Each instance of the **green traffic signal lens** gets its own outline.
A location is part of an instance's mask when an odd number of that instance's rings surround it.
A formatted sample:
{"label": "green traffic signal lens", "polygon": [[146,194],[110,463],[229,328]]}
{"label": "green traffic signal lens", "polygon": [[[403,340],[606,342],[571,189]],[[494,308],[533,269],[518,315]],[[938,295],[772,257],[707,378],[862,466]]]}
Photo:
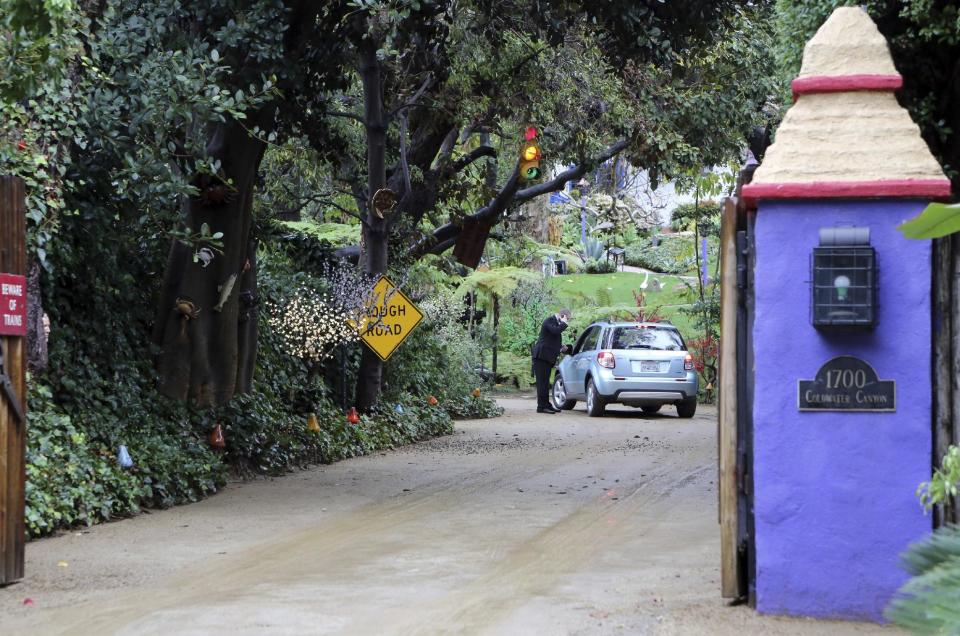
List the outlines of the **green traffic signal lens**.
{"label": "green traffic signal lens", "polygon": [[535,166],[531,166],[526,170],[525,175],[525,179],[531,180],[539,178],[541,173],[540,168]]}

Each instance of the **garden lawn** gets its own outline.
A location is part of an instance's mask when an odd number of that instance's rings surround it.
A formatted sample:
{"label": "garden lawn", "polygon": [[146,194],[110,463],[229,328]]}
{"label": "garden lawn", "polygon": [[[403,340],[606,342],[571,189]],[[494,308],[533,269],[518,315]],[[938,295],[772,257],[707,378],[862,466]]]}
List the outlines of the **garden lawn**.
{"label": "garden lawn", "polygon": [[[632,272],[619,272],[608,274],[574,274],[553,276],[548,279],[548,284],[559,300],[569,302],[572,306],[593,304],[606,305],[624,305],[635,306],[634,291],[638,291],[646,275]],[[652,273],[649,278],[647,292],[647,307],[684,304],[688,302],[683,291],[673,289],[683,283],[679,276]],[[665,287],[659,292],[652,291],[653,279],[659,280]],[[609,294],[609,302],[600,297],[605,294]],[[597,303],[597,299],[606,301]]]}
{"label": "garden lawn", "polygon": [[[636,302],[633,292],[639,290],[646,275],[632,272],[619,272],[608,274],[575,274],[554,276],[548,279],[548,285],[555,294],[561,305],[567,305],[575,312],[571,325],[574,330],[579,331],[590,323],[623,311],[636,312]],[[646,307],[650,310],[659,308],[659,314],[677,326],[685,338],[694,337],[689,317],[678,310],[689,303],[688,293],[681,278],[674,275],[650,274],[646,294]],[[659,280],[664,286],[660,291],[653,291],[653,279]]]}

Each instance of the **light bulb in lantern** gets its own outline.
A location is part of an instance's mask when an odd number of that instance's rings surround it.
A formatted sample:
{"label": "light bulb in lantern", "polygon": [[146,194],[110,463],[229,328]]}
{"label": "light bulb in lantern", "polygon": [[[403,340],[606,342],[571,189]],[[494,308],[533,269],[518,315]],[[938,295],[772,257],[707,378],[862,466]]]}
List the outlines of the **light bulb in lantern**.
{"label": "light bulb in lantern", "polygon": [[834,281],[834,288],[836,289],[838,301],[846,301],[848,292],[851,282],[849,278],[844,275],[837,276]]}

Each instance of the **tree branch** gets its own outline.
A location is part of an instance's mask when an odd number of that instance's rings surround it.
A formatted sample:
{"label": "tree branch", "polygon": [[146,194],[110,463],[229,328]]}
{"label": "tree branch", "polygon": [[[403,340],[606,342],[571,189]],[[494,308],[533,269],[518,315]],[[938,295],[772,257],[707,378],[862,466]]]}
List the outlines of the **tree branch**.
{"label": "tree branch", "polygon": [[419,100],[433,81],[432,73],[428,72],[424,82],[411,98],[404,103],[390,111],[387,117],[387,121],[390,121],[399,113],[404,110],[418,105]]}
{"label": "tree branch", "polygon": [[356,121],[365,125],[365,121],[363,117],[357,114],[348,112],[338,111],[325,111],[326,116],[334,117],[338,117],[350,119]]}
{"label": "tree branch", "polygon": [[[519,168],[515,169],[512,176],[492,201],[469,217],[474,220],[487,222],[492,225],[497,216],[512,203],[521,203],[541,195],[560,190],[569,182],[581,178],[592,167],[609,159],[623,151],[629,144],[628,140],[623,139],[614,143],[592,160],[565,170],[549,181],[519,190]],[[436,229],[430,236],[419,240],[410,251],[411,255],[417,257],[427,253],[439,254],[446,250],[455,242],[462,226],[452,223],[448,223]]]}
{"label": "tree branch", "polygon": [[544,194],[560,190],[570,181],[581,178],[594,166],[609,159],[623,151],[630,143],[626,140],[620,140],[609,147],[592,161],[565,170],[549,181],[526,188],[517,192],[516,202],[523,202]]}
{"label": "tree branch", "polygon": [[411,181],[407,155],[407,117],[405,112],[400,115],[400,128],[399,132],[400,138],[400,165],[405,186],[404,194],[411,192]]}
{"label": "tree branch", "polygon": [[444,174],[448,176],[458,173],[477,160],[484,157],[497,157],[497,151],[493,147],[484,145],[479,147],[452,163],[449,167],[444,170]]}

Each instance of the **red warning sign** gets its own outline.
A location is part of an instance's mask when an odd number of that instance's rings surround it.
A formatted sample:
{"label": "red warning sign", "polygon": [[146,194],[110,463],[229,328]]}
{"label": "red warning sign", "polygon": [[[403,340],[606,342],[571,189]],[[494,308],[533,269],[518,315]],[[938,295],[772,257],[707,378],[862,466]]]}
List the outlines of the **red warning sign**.
{"label": "red warning sign", "polygon": [[0,273],[0,336],[25,336],[27,332],[26,307],[26,280],[24,276]]}

